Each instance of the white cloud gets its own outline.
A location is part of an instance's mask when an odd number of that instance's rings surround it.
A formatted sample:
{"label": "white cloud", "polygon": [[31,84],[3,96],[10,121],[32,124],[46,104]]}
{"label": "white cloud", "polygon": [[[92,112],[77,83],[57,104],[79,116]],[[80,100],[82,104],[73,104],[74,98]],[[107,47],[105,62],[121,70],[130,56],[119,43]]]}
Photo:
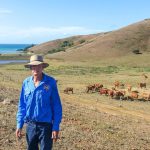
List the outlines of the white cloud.
{"label": "white cloud", "polygon": [[[14,43],[19,43],[20,41],[24,43],[28,42],[29,40],[32,43],[36,43],[45,42],[49,40],[52,40],[58,38],[63,38],[69,36],[85,34],[90,34],[99,32],[103,32],[99,30],[88,29],[83,27],[75,26],[71,26],[69,27],[60,27],[56,28],[40,27],[35,27],[22,29],[10,27],[0,27],[0,43],[2,43],[2,41],[7,40],[9,39],[8,43],[9,43],[11,39],[13,41],[10,43],[14,42],[15,39],[17,41]],[[7,43],[7,42],[8,41],[4,42]]]}
{"label": "white cloud", "polygon": [[98,32],[98,30],[86,29],[88,28],[73,26],[75,27],[71,26],[73,27],[65,27],[53,28],[41,27],[37,27],[25,29],[16,29],[11,32],[11,34],[22,35],[33,35],[31,36],[36,35],[53,35],[58,34],[62,35],[73,34],[84,34],[94,32]]}

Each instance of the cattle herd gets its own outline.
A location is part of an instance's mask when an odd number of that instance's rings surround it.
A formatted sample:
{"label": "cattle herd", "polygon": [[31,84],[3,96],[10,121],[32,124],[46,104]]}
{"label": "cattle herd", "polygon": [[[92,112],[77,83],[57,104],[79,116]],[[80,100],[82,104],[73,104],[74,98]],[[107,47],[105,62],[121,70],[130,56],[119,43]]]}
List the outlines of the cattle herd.
{"label": "cattle herd", "polygon": [[[146,84],[147,83],[138,83],[136,89],[131,85],[124,85],[126,84],[119,82],[121,81],[116,81],[112,84],[114,85],[110,88],[103,87],[105,86],[104,85],[99,83],[93,84],[86,86],[86,88],[85,92],[88,93],[96,93],[96,92],[100,94],[100,95],[104,95],[113,99],[122,100],[137,100],[150,101],[150,91],[147,89]],[[71,93],[73,94],[73,87],[67,87],[64,91],[64,93],[68,94]]]}

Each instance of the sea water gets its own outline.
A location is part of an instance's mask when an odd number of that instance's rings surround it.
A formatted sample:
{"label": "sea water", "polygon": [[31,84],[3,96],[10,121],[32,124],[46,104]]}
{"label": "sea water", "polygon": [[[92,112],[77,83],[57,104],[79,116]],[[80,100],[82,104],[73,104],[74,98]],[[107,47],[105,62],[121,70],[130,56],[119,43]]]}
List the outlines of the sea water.
{"label": "sea water", "polygon": [[[16,54],[21,52],[19,51],[17,51],[23,49],[31,45],[32,44],[0,44],[0,54]],[[0,66],[2,64],[17,63],[23,63],[28,61],[26,60],[0,60]]]}
{"label": "sea water", "polygon": [[23,49],[32,44],[0,44],[0,54],[14,54],[19,53],[21,52],[16,50],[18,50]]}

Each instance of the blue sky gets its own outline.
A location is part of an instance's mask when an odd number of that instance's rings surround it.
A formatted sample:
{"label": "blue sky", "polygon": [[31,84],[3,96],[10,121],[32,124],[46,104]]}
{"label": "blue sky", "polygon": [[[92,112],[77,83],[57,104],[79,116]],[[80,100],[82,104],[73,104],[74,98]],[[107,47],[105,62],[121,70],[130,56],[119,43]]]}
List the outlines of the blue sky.
{"label": "blue sky", "polygon": [[0,0],[0,43],[33,43],[37,44],[60,38],[68,37],[74,35],[89,34],[110,31],[115,30],[136,22],[141,21],[147,18],[150,18],[150,0],[88,0]]}

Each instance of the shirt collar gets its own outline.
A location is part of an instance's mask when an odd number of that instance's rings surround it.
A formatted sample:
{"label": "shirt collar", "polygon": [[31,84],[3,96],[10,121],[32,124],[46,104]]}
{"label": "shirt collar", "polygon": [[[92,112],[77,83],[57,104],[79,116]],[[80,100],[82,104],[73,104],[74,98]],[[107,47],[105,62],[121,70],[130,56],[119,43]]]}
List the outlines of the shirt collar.
{"label": "shirt collar", "polygon": [[[43,77],[41,81],[38,86],[38,87],[47,81],[47,76],[43,73],[42,72],[43,76]],[[31,76],[30,81],[31,84],[32,82],[34,86],[33,80],[33,76]]]}

